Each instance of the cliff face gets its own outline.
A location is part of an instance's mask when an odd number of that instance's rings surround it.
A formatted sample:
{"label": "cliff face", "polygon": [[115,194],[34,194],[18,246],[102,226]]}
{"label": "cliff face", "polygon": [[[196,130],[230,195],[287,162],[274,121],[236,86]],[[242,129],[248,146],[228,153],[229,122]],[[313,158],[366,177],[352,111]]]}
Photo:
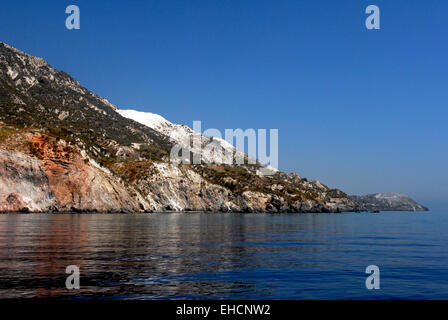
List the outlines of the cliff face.
{"label": "cliff face", "polygon": [[0,211],[5,212],[13,212],[17,211],[28,212],[91,211],[109,212],[132,211],[140,210],[139,199],[132,194],[132,189],[124,186],[118,182],[116,178],[105,172],[94,167],[82,157],[80,153],[60,142],[50,142],[48,138],[40,136],[32,136],[29,141],[31,149],[28,154],[0,148]]}
{"label": "cliff face", "polygon": [[4,212],[49,210],[54,202],[54,197],[51,193],[48,178],[45,174],[38,159],[19,153],[11,151],[0,150],[0,211]]}
{"label": "cliff face", "polygon": [[309,182],[295,175],[280,173],[274,177],[260,177],[242,168],[225,167],[218,165],[207,166],[206,170],[201,166],[178,165],[160,161],[145,160],[133,161],[118,161],[105,168],[76,146],[58,138],[50,136],[39,131],[18,129],[0,124],[0,196],[0,212],[118,212],[183,211],[256,212],[336,212],[358,210],[357,204],[340,191],[332,190],[318,182]]}
{"label": "cliff face", "polygon": [[[106,100],[89,91],[64,72],[55,70],[42,59],[31,56],[0,42],[0,212],[24,211],[33,212],[90,211],[107,212],[182,211],[295,212],[327,212],[356,211],[361,209],[358,203],[339,190],[331,189],[317,181],[309,181],[296,175],[277,172],[271,176],[262,176],[257,173],[262,164],[248,165],[177,165],[169,162],[169,154],[173,145],[186,135],[199,135],[186,126],[172,124],[159,116],[153,115],[144,121],[135,121],[126,113],[127,118],[121,116],[120,111]],[[239,152],[221,140],[219,147]],[[202,136],[203,141],[210,141],[209,137]],[[157,126],[150,120],[157,119]],[[171,133],[177,129],[177,136]]]}

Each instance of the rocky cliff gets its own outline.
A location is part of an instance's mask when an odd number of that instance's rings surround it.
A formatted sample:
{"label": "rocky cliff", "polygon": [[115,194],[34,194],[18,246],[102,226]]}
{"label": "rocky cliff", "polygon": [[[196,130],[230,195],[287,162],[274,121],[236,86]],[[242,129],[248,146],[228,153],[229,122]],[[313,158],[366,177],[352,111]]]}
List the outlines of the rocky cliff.
{"label": "rocky cliff", "polygon": [[[172,134],[174,129],[184,135],[197,135],[189,128],[182,125],[174,125],[162,118],[152,116],[144,121],[134,121],[130,111],[122,111],[104,99],[86,89],[64,72],[55,70],[44,60],[27,54],[0,42],[0,212],[63,212],[67,211],[128,212],[163,211],[172,210],[183,211],[290,212],[334,212],[363,210],[360,205],[340,190],[332,189],[317,181],[309,181],[296,175],[277,172],[269,177],[257,174],[261,164],[234,165],[208,164],[212,159],[205,159],[203,164],[191,165],[170,163],[169,154],[173,145],[179,142],[178,136]],[[219,140],[219,146],[224,149],[232,148],[234,154],[239,151]],[[205,142],[211,138],[202,136]]]}
{"label": "rocky cliff", "polygon": [[163,161],[154,161],[149,159],[129,160],[115,160],[103,166],[76,145],[58,137],[51,136],[43,130],[18,128],[0,123],[0,212],[126,212],[175,211],[266,212],[337,212],[358,210],[359,206],[339,190],[330,189],[317,181],[310,182],[293,174],[278,173],[271,177],[259,176],[243,168],[218,165],[178,165]]}

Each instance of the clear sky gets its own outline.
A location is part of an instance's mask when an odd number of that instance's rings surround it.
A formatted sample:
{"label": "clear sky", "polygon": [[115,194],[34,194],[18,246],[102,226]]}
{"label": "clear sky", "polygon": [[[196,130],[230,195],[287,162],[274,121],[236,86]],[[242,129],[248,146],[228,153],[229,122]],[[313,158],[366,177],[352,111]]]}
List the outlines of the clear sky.
{"label": "clear sky", "polygon": [[[448,202],[448,152],[447,148],[448,88],[448,0],[342,1],[252,0],[66,1],[2,1],[0,8],[0,40],[31,54],[42,57],[56,68],[66,71],[86,87],[106,98],[122,109],[131,108],[160,114],[172,122],[192,125],[193,120],[201,120],[203,128],[256,128],[279,128],[279,164],[281,170],[297,172],[301,176],[320,180],[330,186],[340,188],[349,193],[403,192],[428,205]],[[365,26],[365,8],[372,3],[380,7],[381,13],[381,30],[367,30]],[[81,13],[81,29],[68,31],[65,27],[65,8],[71,4],[79,5]]]}

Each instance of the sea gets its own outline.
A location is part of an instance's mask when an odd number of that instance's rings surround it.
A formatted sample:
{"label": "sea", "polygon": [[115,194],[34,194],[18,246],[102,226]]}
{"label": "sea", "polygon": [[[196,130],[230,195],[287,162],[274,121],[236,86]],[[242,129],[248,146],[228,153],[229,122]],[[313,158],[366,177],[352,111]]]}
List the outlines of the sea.
{"label": "sea", "polygon": [[[322,299],[448,299],[448,212],[440,209],[427,212],[403,212],[314,214],[177,213],[119,214],[0,214],[0,299],[20,298],[85,299]],[[373,281],[370,266],[376,267]],[[367,285],[376,281],[377,288]]]}

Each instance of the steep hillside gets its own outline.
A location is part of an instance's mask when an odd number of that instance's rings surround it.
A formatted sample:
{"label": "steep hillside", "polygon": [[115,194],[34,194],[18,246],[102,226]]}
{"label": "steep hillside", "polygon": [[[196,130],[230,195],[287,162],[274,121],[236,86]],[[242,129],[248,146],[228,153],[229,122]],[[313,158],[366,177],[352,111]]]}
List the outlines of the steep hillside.
{"label": "steep hillside", "polygon": [[[172,146],[187,136],[199,135],[186,126],[173,124],[160,116],[120,110],[106,100],[89,91],[64,72],[55,70],[45,60],[24,53],[4,43],[0,43],[0,212],[19,211],[44,212],[69,211],[134,212],[174,210],[179,211],[195,210],[253,212],[326,212],[357,211],[361,209],[359,205],[340,190],[331,189],[317,181],[309,181],[296,175],[277,172],[270,177],[257,174],[260,164],[250,165],[236,165],[204,164],[214,159],[202,159],[205,163],[196,165],[169,163],[169,156]],[[222,140],[219,146],[239,152]],[[209,141],[210,137],[201,136],[202,141]]]}

